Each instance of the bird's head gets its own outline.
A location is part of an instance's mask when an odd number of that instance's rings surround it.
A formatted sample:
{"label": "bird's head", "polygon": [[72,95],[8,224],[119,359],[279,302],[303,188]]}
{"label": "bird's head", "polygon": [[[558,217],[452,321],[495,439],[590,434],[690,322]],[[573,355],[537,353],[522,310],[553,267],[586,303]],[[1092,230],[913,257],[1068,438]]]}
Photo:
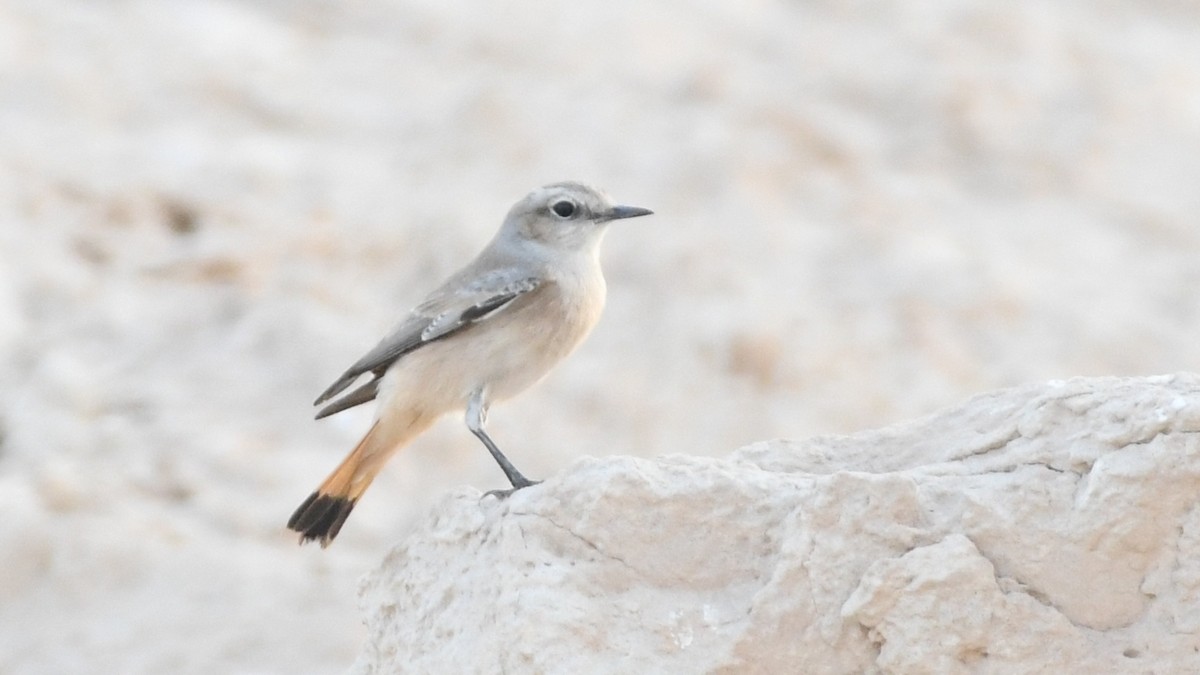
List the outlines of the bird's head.
{"label": "bird's head", "polygon": [[601,239],[608,223],[615,220],[652,214],[649,209],[618,205],[604,191],[576,182],[561,182],[538,188],[514,205],[507,216],[503,229],[511,235],[556,249],[571,250],[587,250],[595,247]]}

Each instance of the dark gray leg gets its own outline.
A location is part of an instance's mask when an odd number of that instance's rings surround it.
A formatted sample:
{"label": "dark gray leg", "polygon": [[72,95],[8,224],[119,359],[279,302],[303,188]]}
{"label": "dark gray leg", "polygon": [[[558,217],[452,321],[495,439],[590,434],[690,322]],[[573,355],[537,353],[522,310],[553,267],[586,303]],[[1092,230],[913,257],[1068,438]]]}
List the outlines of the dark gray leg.
{"label": "dark gray leg", "polygon": [[480,389],[474,393],[467,405],[465,418],[466,424],[471,431],[486,447],[513,486],[513,490],[493,491],[488,493],[503,497],[507,496],[512,492],[536,484],[523,476],[499,449],[486,432],[484,428],[487,414],[487,408],[484,391]]}

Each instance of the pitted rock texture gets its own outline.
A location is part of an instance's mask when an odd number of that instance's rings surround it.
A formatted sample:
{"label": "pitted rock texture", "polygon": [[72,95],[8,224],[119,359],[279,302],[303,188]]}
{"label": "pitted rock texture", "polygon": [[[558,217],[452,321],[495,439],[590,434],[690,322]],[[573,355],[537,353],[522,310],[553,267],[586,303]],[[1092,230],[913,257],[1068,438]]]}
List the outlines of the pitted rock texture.
{"label": "pitted rock texture", "polygon": [[689,457],[584,459],[558,476],[503,501],[471,491],[453,493],[365,580],[360,592],[370,635],[354,672],[691,673],[811,673],[1200,672],[1200,375],[1077,379],[989,393],[929,418],[855,436],[755,443],[722,460]]}

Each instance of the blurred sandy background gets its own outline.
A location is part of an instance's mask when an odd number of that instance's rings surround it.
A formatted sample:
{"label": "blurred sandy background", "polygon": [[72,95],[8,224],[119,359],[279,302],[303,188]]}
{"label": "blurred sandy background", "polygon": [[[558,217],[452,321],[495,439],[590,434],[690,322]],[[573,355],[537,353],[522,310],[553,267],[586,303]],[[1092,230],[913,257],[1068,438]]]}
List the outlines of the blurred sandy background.
{"label": "blurred sandy background", "polygon": [[751,440],[850,432],[928,413],[985,389],[1080,374],[1148,374],[1200,368],[1200,5],[1173,0],[866,2],[533,2],[529,3],[0,0],[0,671],[7,673],[337,673],[351,662],[361,638],[355,584],[444,491],[457,486],[502,487],[503,475],[458,419],[447,419],[391,464],[329,551],[298,547],[283,522],[367,428],[369,409],[313,423],[310,401],[440,279],[477,252],[513,202],[536,184],[575,178],[603,185],[620,201],[655,208],[657,216],[615,225],[605,245],[610,306],[590,341],[536,390],[492,412],[491,433],[526,474],[547,478],[582,455],[723,454]]}

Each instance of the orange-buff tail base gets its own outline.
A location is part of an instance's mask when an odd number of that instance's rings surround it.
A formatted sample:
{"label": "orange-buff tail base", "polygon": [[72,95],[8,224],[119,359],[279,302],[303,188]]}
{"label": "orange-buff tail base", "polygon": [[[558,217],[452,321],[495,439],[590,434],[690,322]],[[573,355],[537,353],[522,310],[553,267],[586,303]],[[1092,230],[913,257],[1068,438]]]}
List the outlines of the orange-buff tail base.
{"label": "orange-buff tail base", "polygon": [[327,547],[337,535],[359,499],[393,453],[425,429],[434,420],[417,417],[399,425],[376,422],[355,448],[308,498],[296,510],[288,520],[287,527],[300,533],[300,544],[318,540],[322,548]]}

